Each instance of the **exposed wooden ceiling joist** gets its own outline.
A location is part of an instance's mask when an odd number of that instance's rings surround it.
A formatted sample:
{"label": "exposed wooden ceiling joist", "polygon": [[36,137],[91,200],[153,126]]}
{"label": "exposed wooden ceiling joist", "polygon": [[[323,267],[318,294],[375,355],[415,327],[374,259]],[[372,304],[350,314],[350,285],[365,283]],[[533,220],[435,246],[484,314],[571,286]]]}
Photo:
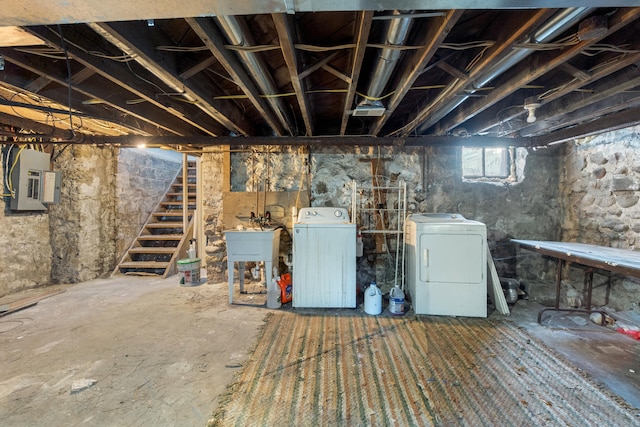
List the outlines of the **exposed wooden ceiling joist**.
{"label": "exposed wooden ceiling joist", "polygon": [[[463,2],[429,3],[411,0],[401,3],[386,1],[364,6],[355,0],[337,1],[304,0],[233,3],[217,1],[205,3],[185,0],[178,9],[173,2],[99,4],[93,0],[54,0],[38,11],[28,9],[31,0],[4,2],[0,20],[22,19],[34,23],[46,14],[51,16],[49,23],[88,13],[86,23],[13,28],[28,36],[37,45],[0,47],[6,65],[0,80],[0,90],[7,95],[0,103],[0,126],[11,133],[13,113],[24,126],[25,117],[32,120],[34,133],[46,122],[46,111],[54,111],[62,125],[73,115],[75,142],[91,136],[140,135],[183,137],[183,145],[210,138],[214,136],[242,136],[252,144],[264,137],[287,136],[293,145],[351,138],[365,140],[386,135],[442,136],[444,142],[452,134],[472,137],[482,135],[512,136],[531,135],[553,139],[553,134],[577,136],[576,129],[610,129],[612,119],[617,127],[622,118],[637,122],[622,112],[636,108],[636,81],[640,58],[638,7],[623,8],[596,4],[567,9],[550,1],[528,4],[525,9],[514,3],[474,5]],[[526,123],[524,102],[536,106],[536,123]],[[391,37],[399,21],[408,24],[402,37]],[[512,145],[529,144],[528,140],[510,139]],[[319,139],[295,141],[307,134]],[[197,8],[211,13],[189,13]],[[153,10],[142,18],[135,14]],[[81,116],[85,126],[75,124]],[[11,98],[24,97],[22,104]]]}
{"label": "exposed wooden ceiling joist", "polygon": [[273,14],[272,16],[276,28],[281,49],[290,74],[291,81],[305,126],[306,130],[306,136],[312,136],[314,135],[310,109],[311,109],[306,92],[306,85],[300,76],[298,59],[293,44],[293,25],[287,15],[283,14]]}
{"label": "exposed wooden ceiling joist", "polygon": [[209,18],[187,18],[186,21],[207,47],[218,62],[227,72],[260,113],[265,119],[270,127],[279,135],[285,135],[285,131],[282,125],[274,115],[266,101],[262,98],[256,85],[243,70],[243,67],[234,54],[226,49],[224,43],[225,40],[220,31]]}

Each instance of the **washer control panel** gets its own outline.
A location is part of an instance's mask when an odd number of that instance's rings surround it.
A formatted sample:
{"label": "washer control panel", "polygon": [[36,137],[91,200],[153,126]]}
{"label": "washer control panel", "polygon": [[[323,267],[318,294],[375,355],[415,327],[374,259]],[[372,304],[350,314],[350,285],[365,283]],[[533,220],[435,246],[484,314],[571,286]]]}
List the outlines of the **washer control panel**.
{"label": "washer control panel", "polygon": [[336,207],[309,207],[307,208],[301,208],[298,213],[297,223],[349,223],[350,221],[348,212],[346,208]]}

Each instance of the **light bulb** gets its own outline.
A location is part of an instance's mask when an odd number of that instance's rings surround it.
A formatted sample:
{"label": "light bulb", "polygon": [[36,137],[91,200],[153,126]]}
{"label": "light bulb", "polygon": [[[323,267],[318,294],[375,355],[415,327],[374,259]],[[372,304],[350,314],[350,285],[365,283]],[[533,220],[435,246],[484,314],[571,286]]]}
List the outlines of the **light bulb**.
{"label": "light bulb", "polygon": [[536,120],[537,119],[535,115],[535,107],[532,107],[528,108],[528,113],[527,122],[530,123],[534,123]]}

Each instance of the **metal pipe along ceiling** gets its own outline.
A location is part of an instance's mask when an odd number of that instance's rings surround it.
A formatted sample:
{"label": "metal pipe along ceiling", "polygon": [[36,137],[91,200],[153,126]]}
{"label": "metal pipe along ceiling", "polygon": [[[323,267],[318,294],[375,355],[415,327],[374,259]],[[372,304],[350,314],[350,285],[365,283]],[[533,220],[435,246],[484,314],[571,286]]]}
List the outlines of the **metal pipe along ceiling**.
{"label": "metal pipe along ceiling", "polygon": [[[421,134],[447,115],[470,97],[475,91],[475,89],[480,89],[507,70],[533,53],[533,50],[527,49],[514,49],[511,53],[505,56],[500,60],[495,63],[495,65],[479,75],[474,81],[474,89],[467,92],[463,95],[453,99],[443,106],[430,114],[428,119],[417,128],[417,133]],[[545,23],[532,37],[522,42],[526,43],[542,43],[550,41],[561,34],[595,9],[591,8],[569,8],[561,11],[556,14]]]}
{"label": "metal pipe along ceiling", "polygon": [[[367,100],[364,102],[371,102],[380,97],[391,76],[397,64],[402,51],[395,49],[383,48],[377,60],[367,92]],[[386,38],[386,44],[394,46],[397,45],[403,45],[407,37],[412,20],[410,17],[392,19],[389,26]],[[392,15],[400,15],[401,11],[395,10]],[[411,13],[413,12],[404,12],[401,14]]]}
{"label": "metal pipe along ceiling", "polygon": [[[254,53],[241,51],[236,52],[248,72],[264,95],[277,95],[278,91],[270,73],[266,71],[266,67],[262,60]],[[245,24],[234,16],[216,16],[214,19],[227,38],[230,44],[236,46],[252,46],[252,42]],[[279,97],[268,97],[267,100],[278,119],[285,129],[294,130],[289,107]]]}

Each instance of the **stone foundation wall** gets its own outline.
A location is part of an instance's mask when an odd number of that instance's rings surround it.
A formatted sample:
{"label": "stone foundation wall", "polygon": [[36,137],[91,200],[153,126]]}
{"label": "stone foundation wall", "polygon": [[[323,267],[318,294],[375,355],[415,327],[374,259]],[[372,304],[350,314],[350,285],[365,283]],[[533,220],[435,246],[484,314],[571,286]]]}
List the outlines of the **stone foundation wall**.
{"label": "stone foundation wall", "polygon": [[202,217],[204,222],[204,233],[206,238],[205,247],[205,260],[208,280],[216,282],[226,281],[226,248],[223,238],[222,212],[224,165],[224,148],[215,147],[208,150],[201,158],[202,179],[203,207]]}
{"label": "stone foundation wall", "polygon": [[[562,240],[567,241],[585,243],[639,251],[640,247],[640,137],[640,127],[634,127],[580,140],[566,146],[566,157],[562,178],[563,198],[565,202],[565,211],[562,224]],[[640,307],[640,280],[631,278],[614,277],[613,286],[609,293],[608,305],[619,310],[625,310]],[[576,305],[585,300],[583,277],[583,270],[571,267],[565,273],[566,279],[563,284],[563,294],[568,303]],[[594,287],[593,304],[600,305],[607,303],[607,277],[598,274],[594,275]]]}
{"label": "stone foundation wall", "polygon": [[68,147],[55,161],[54,170],[62,172],[62,182],[60,204],[50,206],[50,243],[53,254],[51,281],[55,283],[75,283],[101,276],[109,272],[115,261],[115,244],[116,240],[115,223],[116,214],[115,181],[118,150],[114,148],[79,145]]}
{"label": "stone foundation wall", "polygon": [[[514,278],[519,272],[516,267],[519,255],[510,238],[557,240],[559,236],[561,221],[561,205],[559,201],[559,175],[561,155],[557,150],[530,151],[526,159],[525,178],[521,183],[509,186],[466,182],[461,178],[460,148],[345,147],[311,148],[310,153],[305,149],[280,149],[269,152],[269,168],[265,164],[265,148],[255,147],[252,152],[231,153],[231,188],[235,191],[249,191],[262,188],[263,183],[268,182],[271,191],[311,189],[311,206],[351,206],[351,184],[354,180],[359,188],[371,188],[373,181],[372,160],[379,160],[381,165],[377,182],[396,186],[401,179],[407,183],[407,212],[453,212],[486,223],[492,251],[500,274]],[[392,286],[395,270],[395,239],[389,238],[386,245],[394,252],[389,256],[375,253],[375,243],[372,235],[364,235],[365,256],[358,260],[358,285],[366,284],[375,278],[386,291]],[[221,201],[215,195],[215,188],[221,177],[222,156],[209,154],[202,158],[207,210],[205,216],[209,246],[220,249],[222,242],[211,237],[221,215]],[[532,276],[552,274],[552,267],[536,265],[524,268]],[[371,206],[372,201],[359,195],[356,200],[359,207]],[[358,226],[370,226],[363,215],[357,215]],[[397,202],[390,199],[390,205],[397,206]],[[227,266],[222,263],[217,265],[224,270]]]}
{"label": "stone foundation wall", "polygon": [[[48,213],[18,213],[8,210],[9,199],[3,197],[0,202],[0,227],[3,231],[2,246],[2,256],[0,256],[0,297],[20,290],[44,285],[49,283],[51,274],[52,254],[49,242],[49,223],[50,219]],[[0,176],[4,176],[4,165],[0,164]]]}
{"label": "stone foundation wall", "polygon": [[48,212],[38,213],[16,213],[8,210],[3,199],[0,214],[0,227],[7,231],[3,240],[3,255],[0,259],[0,296],[23,289],[58,283],[74,283],[110,274],[114,268],[124,247],[128,246],[169,185],[181,164],[176,162],[156,158],[137,150],[120,150],[116,148],[74,145],[66,148],[57,147],[52,156],[53,170],[62,172],[60,204],[51,205]]}
{"label": "stone foundation wall", "polygon": [[178,155],[175,160],[163,158],[150,154],[147,150],[133,149],[120,149],[118,157],[116,187],[116,228],[117,232],[116,241],[116,263],[120,260],[160,201],[182,167],[181,159]]}

